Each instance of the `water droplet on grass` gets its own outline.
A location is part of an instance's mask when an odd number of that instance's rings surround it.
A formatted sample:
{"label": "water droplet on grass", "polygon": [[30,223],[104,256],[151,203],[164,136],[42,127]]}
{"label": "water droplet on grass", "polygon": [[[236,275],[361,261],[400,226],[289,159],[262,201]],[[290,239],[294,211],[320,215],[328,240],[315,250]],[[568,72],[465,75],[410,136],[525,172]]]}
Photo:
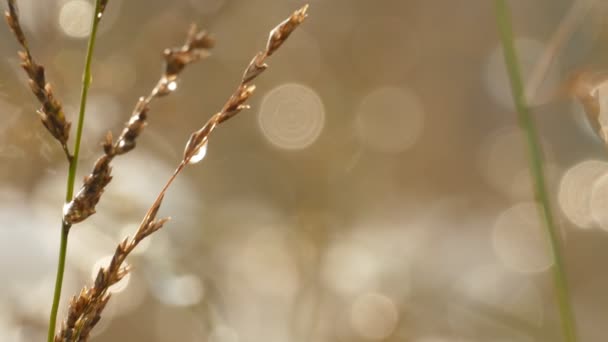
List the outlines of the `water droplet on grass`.
{"label": "water droplet on grass", "polygon": [[172,82],[168,83],[167,87],[170,92],[171,90],[171,92],[176,90],[177,88],[177,82],[175,81],[170,81]]}
{"label": "water droplet on grass", "polygon": [[196,164],[200,162],[205,158],[207,151],[208,142],[206,140],[198,149],[195,154],[191,157],[188,163],[191,164]]}

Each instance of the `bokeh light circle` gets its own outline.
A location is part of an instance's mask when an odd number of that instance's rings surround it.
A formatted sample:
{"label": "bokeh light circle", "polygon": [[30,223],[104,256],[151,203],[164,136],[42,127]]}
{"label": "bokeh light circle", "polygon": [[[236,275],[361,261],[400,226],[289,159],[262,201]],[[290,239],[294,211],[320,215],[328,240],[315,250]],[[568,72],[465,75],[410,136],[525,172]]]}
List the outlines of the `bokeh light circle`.
{"label": "bokeh light circle", "polygon": [[195,305],[203,299],[205,292],[204,285],[196,275],[190,274],[185,275],[169,275],[155,281],[153,285],[153,293],[159,301],[168,306],[187,307]]}
{"label": "bokeh light circle", "polygon": [[597,223],[600,228],[604,230],[608,231],[608,173],[606,173],[597,180],[594,184],[592,188],[590,202],[590,207],[592,219]]}
{"label": "bokeh light circle", "polygon": [[[561,180],[558,195],[558,200],[560,208],[567,218],[574,224],[580,228],[592,228],[594,224],[591,207],[592,191],[595,182],[602,176],[608,172],[608,163],[597,160],[586,160],[577,164],[566,171]],[[596,194],[596,201],[599,200],[599,194]]]}
{"label": "bokeh light circle", "polygon": [[351,307],[350,318],[352,327],[357,334],[366,339],[371,340],[382,340],[390,336],[395,329],[398,322],[399,316],[396,305],[392,299],[382,294],[371,292],[373,293],[366,293],[356,298]]}
{"label": "bokeh light circle", "polygon": [[377,287],[382,267],[381,263],[375,256],[373,252],[359,245],[349,242],[340,242],[331,246],[327,254],[326,258],[322,271],[322,275],[324,283],[335,292],[348,295],[353,295],[363,291]]}
{"label": "bokeh light circle", "polygon": [[61,29],[67,36],[74,38],[84,38],[88,36],[91,30],[92,16],[94,9],[92,2],[81,0],[72,0],[65,3],[61,8],[59,14],[58,22]]}
{"label": "bokeh light circle", "polygon": [[[296,261],[291,252],[291,246],[277,228],[266,228],[253,234],[243,241],[239,247],[239,251],[234,254],[227,267],[231,281],[244,287],[248,286],[250,290],[265,296],[279,298],[291,298],[299,289],[301,279],[296,267]],[[264,277],[259,276],[264,273]]]}
{"label": "bokeh light circle", "polygon": [[553,264],[553,260],[549,243],[548,237],[543,229],[543,226],[536,203],[532,202],[525,202],[516,205],[506,210],[500,214],[493,228],[493,237],[492,241],[495,252],[504,265],[516,271],[526,273],[542,272],[548,269]]}
{"label": "bokeh light circle", "polygon": [[[478,157],[478,164],[482,175],[485,181],[497,191],[509,197],[510,199],[519,201],[524,200],[530,200],[534,198],[532,179],[530,175],[529,168],[528,157],[526,151],[525,138],[524,134],[520,128],[516,126],[508,126],[491,133],[486,137],[481,145],[480,151]],[[548,144],[544,142],[544,155],[546,162],[546,176],[550,181],[556,173],[556,165],[551,163],[553,154]]]}
{"label": "bokeh light circle", "polygon": [[357,110],[355,125],[355,132],[359,140],[364,144],[379,152],[396,153],[409,149],[418,139],[422,132],[424,124],[424,110],[422,104],[417,95],[405,88],[383,87],[374,90],[364,97]]}
{"label": "bokeh light circle", "polygon": [[314,90],[304,85],[289,83],[277,87],[272,90],[264,97],[258,117],[259,126],[265,138],[278,148],[294,150],[307,148],[317,140],[321,133],[325,124],[325,110],[321,98]]}

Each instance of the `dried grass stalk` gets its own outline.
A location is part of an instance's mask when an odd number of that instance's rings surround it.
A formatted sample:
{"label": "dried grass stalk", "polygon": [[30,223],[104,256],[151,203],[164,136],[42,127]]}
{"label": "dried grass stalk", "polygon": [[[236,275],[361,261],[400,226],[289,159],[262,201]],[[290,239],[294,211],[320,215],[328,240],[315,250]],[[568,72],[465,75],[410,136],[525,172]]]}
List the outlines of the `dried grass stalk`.
{"label": "dried grass stalk", "polygon": [[5,18],[8,25],[24,51],[19,51],[18,55],[21,61],[21,66],[27,74],[30,88],[42,106],[37,112],[40,117],[43,124],[51,134],[61,145],[68,159],[71,160],[71,155],[67,146],[71,124],[65,117],[62,104],[54,95],[51,84],[46,81],[44,66],[36,63],[30,51],[26,38],[19,20],[17,6],[15,0],[7,0],[8,5],[8,9],[5,13]]}
{"label": "dried grass stalk", "polygon": [[175,89],[179,74],[183,71],[186,66],[208,56],[210,49],[214,46],[214,41],[206,31],[198,31],[195,25],[191,25],[185,44],[178,48],[166,49],[163,53],[165,64],[164,71],[159,80],[148,96],[139,99],[128,122],[117,140],[113,142],[112,133],[108,133],[103,144],[103,154],[95,163],[93,170],[85,179],[83,185],[73,200],[64,206],[64,221],[70,224],[81,222],[93,214],[106,185],[112,180],[110,164],[114,157],[124,154],[135,148],[137,138],[141,133],[146,125],[150,103],[155,99],[168,95]]}
{"label": "dried grass stalk", "polygon": [[306,12],[308,4],[294,13],[285,21],[271,31],[266,50],[258,54],[248,66],[239,85],[236,90],[230,97],[220,112],[212,116],[203,127],[192,134],[186,145],[182,161],[162,189],[154,202],[147,212],[132,238],[126,237],[117,247],[109,266],[100,268],[98,272],[93,286],[83,288],[79,295],[72,298],[68,310],[68,314],[60,330],[55,337],[55,342],[62,342],[87,341],[90,332],[100,319],[103,310],[110,299],[109,288],[121,280],[129,271],[128,267],[123,266],[125,259],[137,246],[142,240],[162,228],[169,218],[156,218],[166,191],[186,166],[201,160],[195,160],[197,155],[207,142],[210,134],[219,124],[234,116],[243,109],[248,108],[244,103],[249,99],[255,87],[248,84],[267,68],[265,62],[266,58],[276,51],[293,31],[307,16]]}
{"label": "dried grass stalk", "polygon": [[289,36],[307,17],[307,13],[308,5],[305,5],[276,27],[271,31],[268,40],[265,50],[259,53],[253,58],[244,72],[240,83],[223,107],[221,111],[212,116],[206,124],[200,129],[192,134],[185,148],[183,162],[187,164],[192,162],[206,144],[210,133],[221,123],[237,114],[242,110],[250,107],[244,103],[250,98],[255,89],[255,85],[249,83],[259,76],[268,67],[265,63],[266,59],[274,53],[286,40]]}

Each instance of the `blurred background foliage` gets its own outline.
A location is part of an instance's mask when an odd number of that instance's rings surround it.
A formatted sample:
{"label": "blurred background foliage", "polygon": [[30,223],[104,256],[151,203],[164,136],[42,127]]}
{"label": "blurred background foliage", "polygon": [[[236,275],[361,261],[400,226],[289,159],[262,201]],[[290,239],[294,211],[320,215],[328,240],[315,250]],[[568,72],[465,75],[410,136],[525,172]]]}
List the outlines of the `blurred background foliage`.
{"label": "blurred background foliage", "polygon": [[[135,270],[118,288],[94,334],[94,341],[410,341],[419,342],[556,341],[560,339],[546,239],[534,209],[523,139],[516,123],[494,20],[493,1],[387,0],[311,0],[310,18],[269,62],[270,70],[261,77],[251,108],[213,135],[205,162],[188,170],[167,194],[161,213],[174,219],[128,260]],[[267,31],[304,2],[293,0],[215,0],[137,1],[111,0],[100,31],[93,69],[93,82],[85,126],[80,179],[88,173],[101,148],[99,144],[108,129],[118,134],[137,100],[154,85],[161,71],[161,50],[180,45],[191,22],[207,27],[219,41],[211,57],[185,71],[175,94],[153,104],[148,125],[134,152],[114,163],[114,176],[93,218],[72,228],[60,318],[70,297],[80,291],[125,235],[130,235],[179,160],[189,134],[220,108],[239,80],[242,70],[266,41]],[[601,0],[511,0],[517,44],[524,72],[529,75],[563,20],[575,5],[585,2],[593,9],[579,13],[576,28],[556,54],[532,108],[545,144],[551,191],[560,217],[573,300],[582,341],[604,341],[608,311],[606,263],[608,259],[608,167],[606,149],[585,122],[582,107],[559,92],[574,71],[603,72],[608,65],[607,7]],[[0,341],[43,341],[53,288],[66,165],[62,152],[37,120],[35,102],[18,67],[17,46],[7,27],[0,30],[0,295]],[[77,109],[84,53],[93,3],[87,0],[20,0],[20,9],[33,54],[48,70],[48,77],[73,120]]]}

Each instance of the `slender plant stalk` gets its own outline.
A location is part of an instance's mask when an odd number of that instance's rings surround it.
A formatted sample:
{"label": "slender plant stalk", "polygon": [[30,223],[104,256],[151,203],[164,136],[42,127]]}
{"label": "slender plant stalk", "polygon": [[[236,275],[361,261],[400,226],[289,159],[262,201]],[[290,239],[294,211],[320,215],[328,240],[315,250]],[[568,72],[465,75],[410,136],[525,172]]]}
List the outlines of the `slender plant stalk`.
{"label": "slender plant stalk", "polygon": [[62,223],[59,256],[57,267],[56,277],[53,300],[49,322],[48,334],[47,338],[48,342],[52,342],[54,337],[58,310],[64,276],[65,266],[67,251],[68,235],[70,227],[68,224]]}
{"label": "slender plant stalk", "polygon": [[[103,0],[96,0],[95,10],[93,13],[91,33],[89,37],[82,80],[82,87],[79,112],[76,135],[73,151],[73,155],[69,159],[69,169],[66,190],[66,195],[65,199],[66,203],[70,202],[73,198],[81,141],[86,109],[87,97],[91,82],[91,65],[98,27],[101,17]],[[60,245],[55,287],[54,291],[53,302],[50,315],[47,342],[53,342],[55,333],[57,316],[63,282],[67,252],[68,237],[71,224],[62,221]]]}
{"label": "slender plant stalk", "polygon": [[555,289],[560,315],[563,338],[567,342],[577,342],[575,319],[570,302],[565,267],[561,250],[561,243],[557,227],[553,216],[545,179],[542,151],[535,125],[526,102],[526,98],[516,52],[511,24],[511,16],[506,0],[495,0],[496,6],[496,17],[504,52],[504,57],[510,81],[513,97],[518,114],[519,123],[525,133],[526,138],[531,175],[533,179],[536,198],[540,203],[539,213],[544,221],[550,240],[554,264],[552,270]]}

